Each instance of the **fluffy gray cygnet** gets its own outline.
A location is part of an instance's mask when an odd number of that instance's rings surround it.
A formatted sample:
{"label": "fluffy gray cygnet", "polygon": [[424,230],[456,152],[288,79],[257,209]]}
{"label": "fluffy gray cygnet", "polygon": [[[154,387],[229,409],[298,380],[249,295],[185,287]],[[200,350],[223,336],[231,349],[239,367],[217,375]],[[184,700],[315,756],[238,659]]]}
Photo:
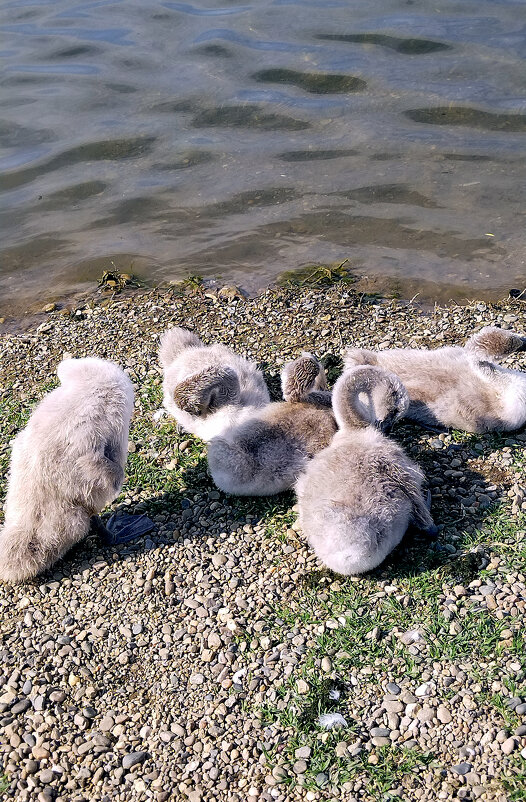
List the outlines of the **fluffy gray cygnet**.
{"label": "fluffy gray cygnet", "polygon": [[272,495],[291,488],[312,457],[329,444],[337,429],[336,422],[331,409],[331,394],[327,391],[325,375],[322,366],[312,355],[304,353],[300,358],[286,365],[282,373],[282,388],[285,401],[271,403],[226,429],[221,434],[210,441],[208,451],[208,463],[213,480],[221,490],[237,495]]}
{"label": "fluffy gray cygnet", "polygon": [[163,392],[164,407],[185,430],[207,441],[247,415],[269,403],[270,397],[262,373],[254,363],[237,354],[229,348],[219,343],[207,346],[193,333],[183,328],[175,327],[165,332],[161,338],[159,354],[164,373]]}
{"label": "fluffy gray cygnet", "polygon": [[472,336],[464,347],[444,347],[433,350],[404,348],[375,352],[363,349],[348,349],[343,359],[346,368],[358,365],[377,365],[395,373],[405,385],[410,399],[407,417],[427,426],[440,425],[474,433],[516,430],[526,423],[526,373],[499,366],[496,362],[515,352],[526,349],[526,338],[511,332],[488,326]]}
{"label": "fluffy gray cygnet", "polygon": [[367,366],[348,370],[338,380],[333,391],[333,409],[339,428],[330,445],[314,457],[296,484],[300,525],[319,559],[333,571],[343,575],[359,574],[377,567],[400,542],[410,522],[434,536],[436,531],[421,489],[424,476],[418,466],[409,459],[401,447],[387,438],[380,430],[388,427],[406,412],[409,403],[406,391],[396,376],[380,368]]}
{"label": "fluffy gray cygnet", "polygon": [[123,483],[130,421],[133,410],[134,393],[130,378],[115,364],[98,358],[64,359],[57,368],[60,386],[45,396],[31,416],[27,425],[16,437],[13,445],[5,510],[5,525],[0,534],[0,580],[12,582],[21,581],[34,576],[49,567],[89,533],[91,518],[117,497]]}

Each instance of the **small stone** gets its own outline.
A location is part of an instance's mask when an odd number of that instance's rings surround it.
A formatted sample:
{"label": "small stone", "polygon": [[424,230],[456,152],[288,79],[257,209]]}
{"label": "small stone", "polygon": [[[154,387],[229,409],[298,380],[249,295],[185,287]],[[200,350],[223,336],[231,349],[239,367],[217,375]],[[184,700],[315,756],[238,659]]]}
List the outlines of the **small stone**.
{"label": "small stone", "polygon": [[418,711],[417,716],[418,720],[422,722],[428,722],[432,721],[435,715],[434,709],[426,705],[425,705]]}
{"label": "small stone", "polygon": [[296,749],[294,754],[295,754],[296,759],[306,759],[310,758],[311,752],[311,748],[308,746],[303,746]]}
{"label": "small stone", "polygon": [[307,769],[307,764],[305,760],[298,760],[294,763],[293,768],[293,770],[295,774],[304,774]]}
{"label": "small stone", "polygon": [[109,715],[105,715],[100,722],[99,727],[102,732],[106,732],[112,730],[115,725],[114,719]]}
{"label": "small stone", "polygon": [[470,772],[472,767],[470,763],[463,762],[459,764],[451,767],[451,770],[455,773],[462,776]]}
{"label": "small stone", "polygon": [[296,684],[297,686],[297,690],[298,694],[304,695],[308,693],[310,689],[309,685],[308,684],[305,680],[301,679],[299,679]]}
{"label": "small stone", "polygon": [[220,635],[216,632],[211,632],[208,637],[207,641],[208,649],[215,650],[220,648],[222,644],[222,640]]}
{"label": "small stone", "polygon": [[322,772],[321,772],[316,775],[315,780],[316,785],[321,788],[325,786],[328,783],[329,779],[328,775]]}
{"label": "small stone", "polygon": [[393,682],[389,682],[386,686],[386,689],[388,693],[394,695],[398,695],[401,693],[401,689],[397,684]]}
{"label": "small stone", "polygon": [[331,661],[328,657],[324,657],[321,662],[321,668],[323,672],[327,673],[331,671],[332,669],[332,665]]}
{"label": "small stone", "polygon": [[518,707],[517,706],[521,704],[522,700],[520,697],[511,697],[505,700],[504,701],[504,705],[510,710],[514,710]]}
{"label": "small stone", "polygon": [[371,743],[375,746],[380,747],[386,746],[390,746],[391,744],[390,738],[386,737],[376,736],[371,739]]}
{"label": "small stone", "polygon": [[53,771],[50,769],[45,769],[39,772],[39,779],[43,784],[47,784],[51,783],[54,778]]}
{"label": "small stone", "polygon": [[18,715],[24,712],[31,707],[31,703],[29,699],[24,699],[14,704],[11,709],[11,713],[14,715]]}
{"label": "small stone", "polygon": [[200,685],[204,683],[205,679],[204,675],[200,673],[195,673],[190,676],[189,681],[192,685]]}
{"label": "small stone", "polygon": [[125,770],[129,769],[138,764],[144,762],[147,758],[149,754],[145,751],[140,751],[134,752],[125,755],[122,761],[122,766]]}
{"label": "small stone", "polygon": [[277,765],[272,770],[272,778],[278,782],[284,782],[288,778],[288,774],[286,770],[283,766]]}
{"label": "small stone", "polygon": [[390,730],[384,727],[375,727],[370,730],[370,735],[373,737],[388,737],[390,734]]}
{"label": "small stone", "polygon": [[509,737],[502,743],[501,748],[502,752],[506,755],[510,755],[514,751],[517,746],[517,740],[513,737]]}
{"label": "small stone", "polygon": [[450,713],[446,707],[441,704],[437,709],[437,717],[440,722],[444,724],[451,723],[452,717]]}
{"label": "small stone", "polygon": [[403,702],[396,700],[385,700],[383,705],[388,713],[400,713],[404,708]]}
{"label": "small stone", "polygon": [[415,691],[415,695],[418,697],[421,697],[429,695],[431,691],[431,687],[429,683],[424,683],[418,687]]}

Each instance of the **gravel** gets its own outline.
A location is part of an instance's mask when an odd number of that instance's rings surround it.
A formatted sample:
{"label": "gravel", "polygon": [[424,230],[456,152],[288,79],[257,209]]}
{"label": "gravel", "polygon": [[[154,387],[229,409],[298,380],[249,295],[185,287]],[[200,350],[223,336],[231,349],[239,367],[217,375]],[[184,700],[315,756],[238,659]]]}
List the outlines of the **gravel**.
{"label": "gravel", "polygon": [[[435,346],[463,341],[473,329],[494,323],[526,331],[526,316],[520,302],[430,308],[361,297],[345,284],[326,289],[269,290],[249,301],[200,288],[168,288],[52,312],[33,328],[4,335],[0,374],[0,460],[5,478],[11,441],[35,403],[49,387],[62,354],[94,354],[120,362],[130,374],[137,391],[126,486],[113,508],[150,514],[157,527],[146,539],[108,549],[91,535],[52,570],[25,585],[0,588],[0,784],[6,799],[69,802],[197,800],[226,802],[310,800],[379,800],[387,787],[394,797],[423,802],[458,799],[506,802],[520,786],[526,752],[526,674],[520,635],[524,630],[526,583],[524,572],[524,434],[472,437],[450,432],[437,435],[408,424],[398,427],[394,435],[424,467],[432,493],[434,518],[442,529],[435,545],[410,536],[385,565],[367,577],[342,579],[323,570],[302,540],[291,494],[270,500],[235,499],[218,492],[207,475],[205,447],[183,433],[168,418],[153,419],[161,398],[161,377],[156,358],[158,335],[170,325],[190,325],[208,342],[221,339],[262,364],[273,394],[278,397],[280,364],[307,349],[326,359],[330,381],[335,381],[343,346]],[[342,714],[346,726],[325,730],[316,723],[321,714]],[[521,353],[507,364],[525,366]]]}

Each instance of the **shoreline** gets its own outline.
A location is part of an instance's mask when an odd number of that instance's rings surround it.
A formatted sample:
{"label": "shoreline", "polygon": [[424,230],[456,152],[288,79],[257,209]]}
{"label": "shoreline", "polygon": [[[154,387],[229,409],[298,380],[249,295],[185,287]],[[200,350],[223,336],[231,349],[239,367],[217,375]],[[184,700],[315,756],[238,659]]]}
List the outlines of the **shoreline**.
{"label": "shoreline", "polygon": [[[430,307],[369,296],[342,282],[325,288],[271,288],[250,299],[187,282],[182,285],[117,295],[109,305],[89,304],[69,315],[54,311],[26,331],[5,333],[0,368],[0,501],[4,499],[11,440],[26,421],[32,407],[56,382],[56,366],[64,354],[96,355],[119,362],[130,374],[137,392],[125,486],[112,508],[146,513],[157,523],[154,531],[130,544],[105,549],[93,535],[33,582],[0,589],[0,783],[6,798],[24,802],[102,802],[109,797],[134,802],[322,802],[378,802],[386,794],[414,802],[458,799],[502,802],[521,796],[526,762],[526,661],[523,634],[526,623],[526,515],[524,431],[502,435],[432,434],[408,423],[396,426],[394,436],[423,468],[432,491],[432,513],[441,530],[435,545],[411,533],[376,572],[347,579],[320,568],[297,526],[292,492],[269,498],[234,498],[216,490],[208,474],[204,444],[178,429],[170,418],[153,419],[161,403],[161,374],[157,359],[158,335],[171,325],[187,325],[207,342],[220,340],[261,364],[273,396],[278,398],[280,365],[306,348],[325,360],[330,385],[338,375],[342,347],[430,347],[463,342],[473,329],[494,323],[526,332],[526,309],[520,301]],[[346,719],[344,728],[325,731],[318,723],[318,714],[338,712]],[[506,363],[526,370],[526,355],[517,353]]]}
{"label": "shoreline", "polygon": [[[395,300],[401,303],[413,303],[427,311],[436,306],[468,306],[478,301],[491,304],[504,304],[518,299],[526,299],[526,290],[505,287],[481,288],[469,291],[466,287],[410,278],[401,278],[393,276],[355,273],[352,265],[342,270],[346,260],[340,264],[322,265],[308,265],[298,269],[284,272],[273,281],[250,293],[238,285],[224,284],[219,279],[190,276],[184,279],[152,285],[134,275],[116,271],[102,274],[100,281],[84,290],[58,296],[46,302],[42,300],[29,303],[25,309],[19,308],[14,314],[0,313],[0,334],[26,331],[42,322],[52,312],[68,315],[99,305],[109,305],[122,298],[174,291],[190,286],[196,288],[199,284],[204,292],[216,295],[222,291],[234,291],[247,300],[257,298],[268,291],[285,288],[295,288],[299,291],[325,289],[339,283],[340,279],[345,275],[345,281],[357,294],[389,301]],[[106,276],[114,277],[117,283],[123,278],[122,286],[112,290]]]}

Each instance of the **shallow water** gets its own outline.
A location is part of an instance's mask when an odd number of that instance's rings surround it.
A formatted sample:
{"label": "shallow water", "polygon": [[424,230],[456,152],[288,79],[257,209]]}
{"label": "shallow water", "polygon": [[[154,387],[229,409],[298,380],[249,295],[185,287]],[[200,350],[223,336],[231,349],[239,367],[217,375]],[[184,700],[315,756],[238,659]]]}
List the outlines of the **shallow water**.
{"label": "shallow water", "polygon": [[478,292],[526,286],[525,198],[526,194],[526,5],[520,0],[434,2],[407,0],[287,0],[166,2],[41,0],[11,0],[2,4],[0,53],[3,64],[0,125],[1,211],[0,312],[4,313],[84,288],[112,265],[155,282],[201,273],[256,290],[281,272],[316,262],[349,261],[359,274],[388,277],[399,286],[423,287],[426,295],[472,297]]}

